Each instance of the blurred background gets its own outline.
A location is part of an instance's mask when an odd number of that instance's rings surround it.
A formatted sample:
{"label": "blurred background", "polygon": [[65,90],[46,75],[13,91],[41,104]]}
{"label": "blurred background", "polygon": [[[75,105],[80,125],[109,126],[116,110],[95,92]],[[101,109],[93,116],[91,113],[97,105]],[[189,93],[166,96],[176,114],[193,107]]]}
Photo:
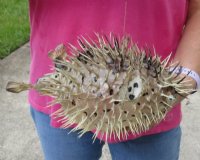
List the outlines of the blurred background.
{"label": "blurred background", "polygon": [[2,59],[8,55],[13,51],[18,48],[23,44],[27,42],[28,42],[30,29],[29,28],[29,23],[28,18],[29,20],[28,13],[28,0],[0,0],[0,59]]}

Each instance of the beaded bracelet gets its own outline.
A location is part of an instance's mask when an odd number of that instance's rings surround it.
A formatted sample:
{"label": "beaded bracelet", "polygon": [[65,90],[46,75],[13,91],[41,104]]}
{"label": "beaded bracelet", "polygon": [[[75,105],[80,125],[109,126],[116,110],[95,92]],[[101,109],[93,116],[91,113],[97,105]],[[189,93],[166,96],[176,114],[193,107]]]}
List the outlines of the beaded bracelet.
{"label": "beaded bracelet", "polygon": [[181,67],[174,67],[170,68],[170,72],[171,71],[175,73],[181,73],[186,75],[190,77],[196,81],[196,89],[199,89],[200,87],[200,78],[199,74],[192,70],[191,70],[188,68],[180,66]]}

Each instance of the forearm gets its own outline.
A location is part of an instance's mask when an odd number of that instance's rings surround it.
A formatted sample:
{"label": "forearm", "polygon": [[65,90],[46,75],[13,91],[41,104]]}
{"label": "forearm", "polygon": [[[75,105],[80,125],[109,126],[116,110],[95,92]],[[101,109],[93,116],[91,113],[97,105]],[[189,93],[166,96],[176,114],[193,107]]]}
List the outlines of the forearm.
{"label": "forearm", "polygon": [[189,12],[187,21],[185,29],[183,35],[179,44],[177,50],[175,58],[175,61],[179,61],[181,65],[195,71],[200,75],[200,0],[191,0],[189,6]]}

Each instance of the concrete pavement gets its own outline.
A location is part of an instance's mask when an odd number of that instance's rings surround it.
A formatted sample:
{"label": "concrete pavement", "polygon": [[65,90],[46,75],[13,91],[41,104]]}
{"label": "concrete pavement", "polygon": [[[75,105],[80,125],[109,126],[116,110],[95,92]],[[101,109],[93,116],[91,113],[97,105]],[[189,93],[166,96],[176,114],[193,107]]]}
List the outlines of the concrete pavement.
{"label": "concrete pavement", "polygon": [[[0,100],[1,104],[0,109],[0,160],[42,160],[43,158],[41,148],[38,139],[29,111],[29,105],[27,101],[27,91],[19,94],[13,94],[5,91],[5,87],[7,82],[11,80],[18,81],[22,81],[27,82],[28,80],[30,58],[29,53],[29,44],[27,43],[19,49],[14,52],[9,56],[2,60],[0,60]],[[183,103],[183,116],[182,129],[183,134],[182,136],[180,156],[180,160],[200,160],[200,92],[190,96],[190,102],[186,105],[185,100]],[[103,155],[101,160],[111,160],[107,146],[104,146],[103,151]]]}

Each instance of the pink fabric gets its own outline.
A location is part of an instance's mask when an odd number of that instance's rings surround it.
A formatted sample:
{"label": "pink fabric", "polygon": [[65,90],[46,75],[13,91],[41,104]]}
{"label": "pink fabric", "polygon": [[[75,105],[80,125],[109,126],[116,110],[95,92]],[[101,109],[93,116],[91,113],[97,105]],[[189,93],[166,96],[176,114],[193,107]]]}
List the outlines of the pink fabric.
{"label": "pink fabric", "polygon": [[[80,35],[94,37],[94,32],[99,32],[105,34],[112,32],[120,36],[125,34],[129,34],[135,42],[142,46],[146,45],[155,47],[156,51],[164,58],[171,52],[175,53],[179,41],[181,37],[182,29],[185,22],[187,11],[187,0],[137,0],[30,0],[30,15],[31,37],[30,36],[31,52],[30,79],[30,83],[35,83],[37,79],[50,71],[51,61],[47,55],[49,50],[53,49],[60,43],[70,43],[77,45],[76,38]],[[176,127],[181,122],[181,112],[180,105],[178,105],[169,112],[165,120],[147,132],[139,135],[130,134],[127,139],[133,139],[140,136],[162,132]],[[53,99],[46,96],[39,96],[37,92],[31,90],[29,93],[29,101],[32,106],[39,111],[49,114],[59,108],[58,105],[52,108],[44,107]],[[58,128],[61,125],[52,118],[51,125]],[[111,143],[117,142],[114,137],[108,140]],[[105,141],[105,135],[101,138]],[[98,136],[100,139],[101,135]]]}

